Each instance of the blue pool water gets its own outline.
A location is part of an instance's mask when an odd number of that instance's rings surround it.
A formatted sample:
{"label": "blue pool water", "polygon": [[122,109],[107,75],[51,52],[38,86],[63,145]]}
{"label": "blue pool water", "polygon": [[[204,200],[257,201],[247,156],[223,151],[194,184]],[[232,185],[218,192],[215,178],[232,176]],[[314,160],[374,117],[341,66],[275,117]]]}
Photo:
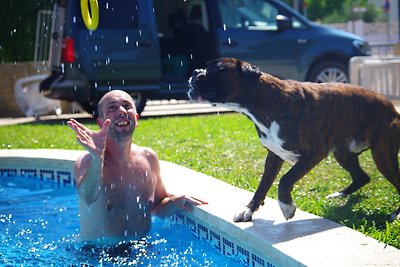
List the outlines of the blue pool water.
{"label": "blue pool water", "polygon": [[148,236],[138,241],[127,242],[110,247],[103,247],[97,244],[88,245],[78,241],[79,233],[79,216],[77,195],[75,189],[70,187],[61,187],[52,183],[44,182],[34,178],[16,177],[0,177],[0,266],[118,266],[123,265],[146,266],[244,266],[239,262],[220,254],[205,241],[197,239],[186,227],[167,220],[153,219],[153,228]]}

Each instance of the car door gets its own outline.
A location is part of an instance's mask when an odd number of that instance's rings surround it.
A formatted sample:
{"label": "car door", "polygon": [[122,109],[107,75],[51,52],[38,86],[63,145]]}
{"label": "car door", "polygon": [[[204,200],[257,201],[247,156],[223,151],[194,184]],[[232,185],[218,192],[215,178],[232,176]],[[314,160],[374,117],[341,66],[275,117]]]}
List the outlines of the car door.
{"label": "car door", "polygon": [[160,80],[160,53],[155,20],[153,12],[152,1],[142,0],[110,0],[106,1],[99,1],[99,24],[97,30],[89,31],[82,22],[78,30],[79,38],[78,50],[82,60],[80,62],[83,68],[87,68],[90,80],[95,81],[96,90],[106,90],[116,86],[121,89],[132,90],[147,90],[158,88]]}
{"label": "car door", "polygon": [[[217,0],[215,4],[216,13],[219,18],[217,21],[217,31],[219,50],[221,57],[233,57],[251,62],[259,67],[264,71],[282,78],[301,79],[304,75],[300,60],[301,54],[311,45],[305,40],[301,38],[301,32],[306,30],[306,25],[290,13],[289,10],[284,8],[273,1],[263,0],[237,0],[233,1],[225,0]],[[277,20],[277,15],[283,15],[290,20],[290,28],[283,30],[278,29]]]}

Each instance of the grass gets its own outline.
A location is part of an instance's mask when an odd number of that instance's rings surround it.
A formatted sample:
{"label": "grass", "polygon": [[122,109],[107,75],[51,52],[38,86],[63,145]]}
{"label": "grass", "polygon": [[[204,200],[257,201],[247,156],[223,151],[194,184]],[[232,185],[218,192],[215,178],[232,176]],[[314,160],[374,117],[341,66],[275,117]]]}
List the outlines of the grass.
{"label": "grass", "polygon": [[[260,144],[253,124],[244,116],[239,114],[225,114],[185,117],[173,117],[146,119],[140,120],[138,128],[134,134],[134,142],[140,145],[152,147],[158,154],[160,159],[173,162],[207,174],[250,191],[255,191],[263,171],[264,162],[267,152]],[[377,171],[369,151],[361,156],[360,160],[363,167],[372,178],[371,182],[349,197],[338,199],[324,199],[327,195],[340,190],[349,184],[351,180],[347,172],[340,168],[332,156],[328,157],[296,184],[293,191],[294,201],[300,209],[340,223],[363,233],[387,244],[400,248],[400,221],[388,222],[388,215],[399,207],[400,197],[393,186]],[[40,148],[82,149],[76,141],[74,134],[63,121],[52,124],[40,124],[42,123],[0,127],[0,149]],[[273,198],[277,198],[277,180],[267,195]],[[84,123],[94,129],[98,128],[91,120]],[[291,166],[285,163],[279,177]]]}

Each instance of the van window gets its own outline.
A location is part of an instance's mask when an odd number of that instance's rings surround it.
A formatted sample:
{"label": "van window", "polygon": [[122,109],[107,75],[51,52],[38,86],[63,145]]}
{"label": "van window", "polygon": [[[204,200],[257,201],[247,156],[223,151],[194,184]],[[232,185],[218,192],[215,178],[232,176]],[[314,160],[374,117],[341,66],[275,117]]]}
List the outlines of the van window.
{"label": "van window", "polygon": [[138,13],[137,0],[108,0],[106,1],[99,1],[99,28],[105,29],[124,28],[134,28],[138,27]]}
{"label": "van window", "polygon": [[[223,25],[227,28],[246,28],[250,30],[277,30],[276,16],[280,14],[278,8],[265,1],[259,0],[218,0],[218,4]],[[300,21],[294,17],[290,17],[293,28],[300,28],[304,27]]]}

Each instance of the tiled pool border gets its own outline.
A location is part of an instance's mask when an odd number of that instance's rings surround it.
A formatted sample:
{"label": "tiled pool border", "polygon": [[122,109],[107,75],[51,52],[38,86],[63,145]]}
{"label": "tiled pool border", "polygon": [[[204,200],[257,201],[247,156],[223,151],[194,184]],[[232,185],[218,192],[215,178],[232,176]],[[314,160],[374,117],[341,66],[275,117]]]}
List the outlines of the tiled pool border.
{"label": "tiled pool border", "polygon": [[[282,246],[282,250],[276,245],[248,229],[256,225],[236,224],[214,212],[215,207],[206,205],[195,209],[192,213],[179,213],[172,218],[177,222],[187,225],[198,238],[205,240],[215,247],[222,254],[236,258],[242,261],[245,266],[312,266],[320,266],[322,262],[305,260],[300,256],[298,260],[295,253],[287,253],[286,246]],[[19,150],[0,150],[0,178],[11,175],[31,177],[47,181],[51,181],[68,186],[74,186],[73,171],[73,164],[75,160],[83,151],[47,149]],[[180,166],[162,161],[161,169],[168,189],[177,194],[188,192],[198,197],[205,198],[195,191],[197,186],[192,181],[186,182],[188,176],[203,175]],[[386,245],[384,250],[375,252],[383,259],[382,265],[400,266],[400,251]],[[357,257],[353,265],[351,260],[348,266],[369,265],[364,262],[360,262]],[[214,187],[228,186],[219,181],[212,181]],[[336,265],[329,260],[322,265],[333,266]],[[339,225],[330,226],[322,231],[341,227]],[[372,242],[375,250],[376,242],[372,241],[370,237],[364,242]],[[184,173],[179,179],[177,174],[180,170]],[[308,220],[317,220],[313,214]],[[390,257],[398,257],[398,262],[394,259],[390,260]],[[231,186],[228,191],[237,190]],[[210,183],[210,180],[206,180],[201,183]],[[237,195],[240,190],[232,193]],[[385,246],[378,246],[379,250]],[[196,177],[197,180],[205,177]],[[205,179],[214,179],[209,176]],[[292,247],[296,247],[295,241]]]}

